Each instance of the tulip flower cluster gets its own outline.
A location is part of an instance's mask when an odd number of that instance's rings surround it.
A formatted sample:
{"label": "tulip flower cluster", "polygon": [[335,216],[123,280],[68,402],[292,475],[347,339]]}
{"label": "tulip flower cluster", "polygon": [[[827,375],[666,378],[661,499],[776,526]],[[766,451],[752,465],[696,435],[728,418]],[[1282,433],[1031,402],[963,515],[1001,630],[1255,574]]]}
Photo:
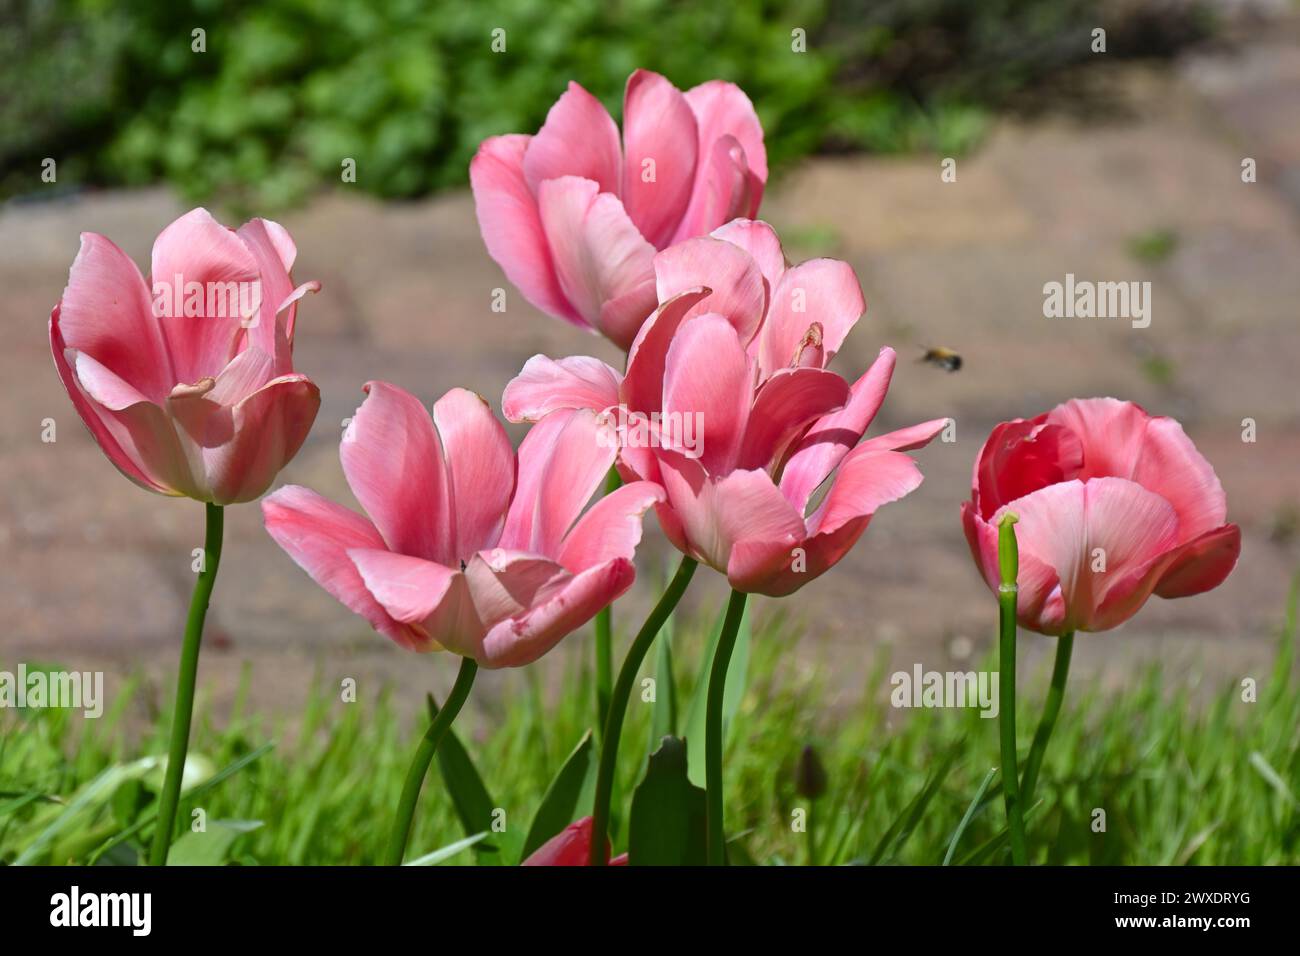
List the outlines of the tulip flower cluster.
{"label": "tulip flower cluster", "polygon": [[[534,844],[527,865],[637,864],[636,852],[609,859],[612,788],[624,715],[643,658],[701,564],[724,576],[732,590],[710,668],[706,709],[707,860],[725,863],[721,708],[728,663],[749,594],[786,598],[845,559],[881,506],[904,498],[923,481],[913,456],[945,429],[945,418],[866,437],[890,387],[897,356],[886,346],[867,369],[846,378],[830,366],[867,307],[851,266],[828,258],[789,265],[774,228],[756,217],[767,176],[762,130],[750,100],[734,85],[716,80],[682,93],[662,76],[637,70],[626,84],[622,135],[596,98],[572,83],[535,136],[508,134],[484,141],[469,171],[485,247],[528,301],[545,312],[607,338],[627,352],[622,371],[589,356],[532,357],[503,391],[502,416],[531,426],[516,452],[489,401],[456,387],[431,404],[383,380],[371,382],[340,443],[341,467],[360,512],[292,484],[261,500],[268,534],[320,587],[406,651],[449,651],[462,661],[454,687],[420,742],[397,808],[385,860],[400,864],[422,783],[435,752],[468,696],[478,669],[527,666],[596,618],[608,632],[609,607],[633,585],[645,514],[651,510],[682,561],[598,702],[600,756],[591,814]],[[87,233],[49,327],[54,362],[75,408],[111,462],[136,485],[206,503],[207,550],[185,633],[169,757],[150,861],[164,864],[175,823],[203,624],[221,553],[222,506],[259,499],[303,444],[319,406],[318,388],[292,365],[298,301],[318,283],[293,284],[294,244],[284,227],[259,218],[231,231],[197,208],[163,230],[154,246],[151,283],[108,238]],[[1001,706],[1005,789],[1014,857],[1024,858],[1022,807],[1029,799],[1060,702],[1074,632],[1114,629],[1154,594],[1171,599],[1207,591],[1222,582],[1236,562],[1241,542],[1216,475],[1176,422],[1115,399],[1072,400],[1037,418],[999,424],[979,454],[962,524],[976,563],[1003,606],[1003,691],[1013,688],[1015,623],[1058,639],[1058,674],[1021,782],[1016,767],[1014,698]],[[249,298],[219,294],[249,287]]]}

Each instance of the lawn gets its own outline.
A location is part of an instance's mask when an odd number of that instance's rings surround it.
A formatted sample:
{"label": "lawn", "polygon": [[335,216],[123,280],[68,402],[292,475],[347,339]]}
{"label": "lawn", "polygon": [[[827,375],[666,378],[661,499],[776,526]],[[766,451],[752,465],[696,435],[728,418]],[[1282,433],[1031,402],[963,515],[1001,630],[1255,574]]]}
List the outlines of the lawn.
{"label": "lawn", "polygon": [[[884,667],[862,660],[863,695],[853,706],[829,706],[821,674],[791,664],[795,625],[777,616],[744,628],[731,673],[726,769],[729,849],[732,864],[958,864],[1007,862],[996,723],[973,709],[893,710],[881,689],[890,686]],[[1072,681],[1028,819],[1031,862],[1057,864],[1283,864],[1300,862],[1300,690],[1295,677],[1296,591],[1280,621],[1276,665],[1257,687],[1254,702],[1237,682],[1211,690],[1152,666],[1117,693]],[[275,726],[237,706],[227,721],[198,712],[172,863],[374,864],[382,851],[413,744],[386,695],[344,704],[335,688],[318,685],[300,718]],[[462,718],[455,730],[464,748],[444,745],[424,787],[409,845],[408,861],[445,849],[433,862],[512,864],[547,831],[547,815],[590,812],[592,686],[579,654],[566,656],[562,687],[546,689],[533,667],[528,693]],[[137,864],[146,856],[170,705],[145,735],[127,733],[124,716],[140,706],[141,684],[133,679],[94,721],[57,710],[4,711],[0,725],[0,862]],[[664,734],[684,735],[691,779],[703,783],[699,665],[719,622],[679,620],[648,657],[642,678],[654,678],[654,702],[643,682],[630,705],[615,796],[615,852],[626,848],[629,800]],[[1018,720],[1022,759],[1038,716],[1046,675],[1022,673]],[[824,773],[824,789],[805,755],[812,746]],[[191,832],[195,807],[203,811],[204,832]],[[659,759],[681,755],[670,743]]]}

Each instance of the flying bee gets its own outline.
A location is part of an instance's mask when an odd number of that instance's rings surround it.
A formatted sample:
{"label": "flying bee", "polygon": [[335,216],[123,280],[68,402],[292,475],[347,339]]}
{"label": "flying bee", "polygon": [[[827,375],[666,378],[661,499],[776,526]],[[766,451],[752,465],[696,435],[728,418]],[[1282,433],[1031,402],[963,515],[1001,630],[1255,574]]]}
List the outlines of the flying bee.
{"label": "flying bee", "polygon": [[933,347],[926,349],[919,361],[928,363],[952,373],[961,370],[963,358],[957,352],[944,347]]}

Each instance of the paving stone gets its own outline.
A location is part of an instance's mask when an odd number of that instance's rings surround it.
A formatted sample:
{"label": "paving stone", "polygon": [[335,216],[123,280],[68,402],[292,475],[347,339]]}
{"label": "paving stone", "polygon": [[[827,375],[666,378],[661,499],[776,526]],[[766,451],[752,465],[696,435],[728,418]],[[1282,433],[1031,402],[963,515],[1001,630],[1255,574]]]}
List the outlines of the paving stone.
{"label": "paving stone", "polygon": [[[1060,116],[999,122],[984,148],[958,160],[956,184],[941,183],[937,156],[815,158],[773,185],[763,213],[781,229],[792,257],[838,254],[858,269],[870,308],[835,363],[855,378],[886,343],[900,352],[893,386],[872,433],[932,418],[953,416],[957,438],[917,452],[926,482],[908,498],[884,508],[844,564],[785,601],[755,600],[759,620],[782,612],[803,623],[788,656],[791,679],[825,679],[827,707],[889,690],[866,682],[878,653],[893,667],[973,665],[992,648],[996,608],[971,561],[957,517],[979,446],[997,421],[1037,413],[1072,395],[1114,394],[1178,417],[1218,471],[1245,538],[1240,568],[1221,589],[1193,599],[1153,602],[1113,634],[1080,637],[1076,670],[1118,685],[1155,660],[1208,685],[1258,671],[1269,659],[1292,573],[1300,562],[1299,407],[1295,399],[1300,222],[1284,191],[1286,171],[1299,162],[1300,54],[1283,42],[1254,41],[1236,55],[1193,58],[1171,72],[1128,67],[1113,74],[1114,110],[1087,123]],[[78,421],[52,369],[45,325],[84,230],[103,232],[145,267],[155,233],[185,208],[163,189],[86,193],[59,201],[0,206],[3,348],[0,363],[8,404],[0,420],[0,543],[6,567],[0,590],[7,626],[0,634],[0,659],[56,659],[106,669],[119,687],[133,673],[143,674],[142,708],[169,695],[193,575],[188,562],[203,533],[202,509],[192,502],[159,499],[130,485],[106,462]],[[481,245],[468,192],[392,205],[340,190],[281,218],[300,245],[295,277],[320,279],[325,290],[301,305],[295,363],[322,387],[322,411],[301,453],[279,476],[355,507],[337,459],[342,422],[358,408],[367,379],[392,380],[430,403],[452,385],[474,389],[493,402],[530,354],[592,354],[620,366],[621,354],[602,340],[537,313],[511,288]],[[298,712],[316,674],[327,687],[356,676],[366,702],[388,684],[403,714],[415,715],[425,690],[446,693],[455,669],[447,655],[412,656],[376,634],[312,583],[265,534],[256,504],[228,509],[226,554],[211,613],[200,683],[220,715],[232,706],[245,662],[252,662],[250,705],[272,715]],[[1050,319],[1043,317],[1043,285],[1070,273],[1081,279],[1151,281],[1154,320],[1146,330],[1121,319]],[[640,556],[641,578],[615,615],[621,641],[645,612],[674,554],[650,519]],[[558,693],[591,648],[590,626],[572,636],[539,666],[549,692]],[[467,726],[484,726],[524,684],[515,672],[486,674]],[[711,621],[727,598],[721,575],[705,570],[686,597],[686,616]],[[1177,244],[1159,263],[1134,259],[1129,242],[1154,230],[1170,230]],[[917,362],[925,346],[960,350],[966,365],[953,375]],[[1050,667],[1051,641],[1027,635],[1023,660],[1031,675]],[[1269,164],[1253,186],[1240,183],[1240,157],[1254,147]],[[1258,422],[1258,442],[1240,441],[1245,416]],[[46,416],[57,421],[57,443],[39,440]],[[507,289],[506,313],[490,310],[495,288]]]}

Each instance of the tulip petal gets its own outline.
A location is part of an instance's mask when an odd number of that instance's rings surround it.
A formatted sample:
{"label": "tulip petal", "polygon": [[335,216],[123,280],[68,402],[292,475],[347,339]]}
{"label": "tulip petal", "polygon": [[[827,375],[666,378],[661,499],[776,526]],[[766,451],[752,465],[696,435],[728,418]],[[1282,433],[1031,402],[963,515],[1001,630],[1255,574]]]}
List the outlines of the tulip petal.
{"label": "tulip petal", "polygon": [[818,368],[782,369],[765,382],[756,392],[736,466],[745,469],[765,469],[779,461],[789,444],[811,422],[843,408],[851,397],[850,387],[839,374]]}
{"label": "tulip petal", "polygon": [[1005,505],[989,523],[996,526],[1002,512],[1010,509],[1019,516],[1016,532],[1021,555],[1028,554],[1056,571],[1065,612],[1064,627],[1088,631],[1110,629],[1134,613],[1151,593],[1164,566],[1159,560],[1177,544],[1178,523],[1175,511],[1165,499],[1124,478],[1104,477],[1087,481],[1073,480],[1051,485]]}
{"label": "tulip petal", "polygon": [[925,447],[947,427],[953,419],[941,418],[906,427],[868,439],[861,444],[865,447],[874,450],[909,451]]}
{"label": "tulip petal", "polygon": [[726,134],[701,150],[697,164],[696,182],[689,205],[673,237],[675,243],[699,236],[707,235],[715,228],[738,217],[751,217],[756,214],[764,185],[750,170],[744,149],[734,137]]}
{"label": "tulip petal", "polygon": [[733,136],[744,149],[749,162],[749,167],[764,183],[768,178],[768,169],[762,127],[752,102],[738,85],[721,80],[712,80],[688,90],[685,96],[696,117],[701,144],[708,144],[723,136]]}
{"label": "tulip petal", "polygon": [[[1017,619],[1022,626],[1043,634],[1058,635],[1064,631],[1065,608],[1056,571],[1033,555],[1021,550],[1018,577]],[[981,516],[972,502],[962,502],[961,513],[963,527],[972,555],[989,588],[996,592],[1000,585],[1000,571],[998,549],[998,530]]]}
{"label": "tulip petal", "polygon": [[879,507],[905,497],[922,483],[922,475],[915,461],[909,456],[900,452],[873,449],[863,445],[856,448],[843,458],[824,501],[807,522],[812,534],[824,534],[835,530],[851,519],[872,516]]}
{"label": "tulip petal", "polygon": [[687,208],[694,184],[698,139],[695,117],[683,94],[661,75],[638,68],[628,79],[624,99],[624,162],[621,196],[628,215],[644,237],[658,249],[667,245]]}
{"label": "tulip petal", "polygon": [[177,381],[158,320],[153,315],[149,289],[134,262],[118,247],[104,236],[83,232],[80,247],[58,307],[57,325],[64,346],[88,355],[134,387],[149,400],[160,404]]}
{"label": "tulip petal", "polygon": [[455,530],[453,554],[463,557],[495,544],[500,535],[515,486],[516,466],[514,451],[507,434],[483,398],[467,389],[451,389],[433,405],[433,416],[444,454],[451,485],[451,498]]}
{"label": "tulip petal", "polygon": [[275,378],[235,405],[231,411],[233,440],[216,448],[205,450],[204,459],[208,485],[215,503],[227,504],[254,500],[265,492],[277,475],[297,453],[307,438],[320,406],[319,388],[304,375],[293,373]]}
{"label": "tulip petal", "polygon": [[741,582],[761,569],[765,572],[773,563],[784,561],[806,533],[803,520],[784,499],[765,471],[734,471],[722,478],[710,478],[699,462],[674,451],[661,449],[658,456],[663,487],[692,554],[731,577],[732,548],[739,540],[752,542],[742,564],[733,570]]}
{"label": "tulip petal", "polygon": [[494,548],[474,554],[468,561],[465,574],[479,617],[487,628],[525,613],[532,607],[554,595],[573,578],[558,562],[528,552]]}
{"label": "tulip petal", "polygon": [[1077,477],[1083,464],[1083,447],[1076,433],[1065,426],[1052,424],[1041,418],[1001,423],[993,430],[977,458],[974,480],[974,494],[982,516],[989,517],[1005,503],[1025,496],[1041,488]]}
{"label": "tulip petal", "polygon": [[484,140],[470,166],[470,179],[480,231],[489,253],[529,303],[546,313],[585,328],[590,326],[571,306],[560,287],[534,194],[525,181],[523,166],[525,153],[532,137],[513,134]]}
{"label": "tulip petal", "polygon": [[694,305],[710,293],[708,289],[691,289],[663,302],[642,326],[629,351],[628,361],[622,387],[623,400],[628,409],[648,415],[662,410],[663,383],[668,351],[679,327]]}
{"label": "tulip petal", "polygon": [[883,403],[889,387],[896,362],[896,354],[892,348],[884,347],[867,371],[851,386],[849,400],[843,409],[832,413],[817,421],[798,442],[781,472],[780,487],[786,498],[800,514],[805,513],[809,499],[849,451],[856,446]]}
{"label": "tulip petal", "polygon": [[586,570],[572,578],[562,589],[518,618],[502,621],[490,629],[483,642],[483,654],[479,663],[491,668],[525,665],[538,659],[566,636],[587,622],[599,611],[621,596],[632,585],[635,575],[634,565],[629,561],[619,558]]}
{"label": "tulip petal", "polygon": [[[762,127],[750,99],[734,84],[714,79],[690,90],[684,95],[695,115],[699,137],[697,173],[690,205],[675,238],[679,240],[707,233],[738,216],[752,217],[756,212],[768,174]],[[733,201],[739,192],[744,194],[743,202]]]}
{"label": "tulip petal", "polygon": [[1241,533],[1237,525],[1231,524],[1205,533],[1176,549],[1167,568],[1163,572],[1154,591],[1161,598],[1180,598],[1194,595],[1213,589],[1223,582],[1235,566],[1240,555]]}
{"label": "tulip petal", "polygon": [[525,551],[551,559],[558,558],[561,542],[586,504],[604,480],[617,455],[617,436],[610,426],[598,423],[594,411],[583,410],[554,412],[532,428],[519,447],[517,487],[500,541],[501,548]]}
{"label": "tulip petal", "polygon": [[736,218],[713,230],[711,234],[714,238],[723,240],[738,246],[748,253],[758,265],[769,286],[769,294],[788,267],[782,246],[774,229],[765,221],[742,218]]}
{"label": "tulip petal", "polygon": [[1169,500],[1178,515],[1183,544],[1223,525],[1226,518],[1226,497],[1212,466],[1197,450],[1178,422],[1168,417],[1151,417],[1140,405],[1111,398],[1074,399],[1049,412],[1045,420],[1072,430],[1081,444],[1083,463],[1078,475],[1082,479],[1111,476],[1130,479]]}
{"label": "tulip petal", "polygon": [[573,356],[555,360],[539,354],[528,359],[520,373],[508,383],[503,393],[502,408],[507,420],[514,422],[536,422],[551,412],[562,409],[588,408],[600,412],[618,405],[622,377],[606,363],[590,356]]}
{"label": "tulip petal", "polygon": [[1178,516],[1181,541],[1188,542],[1223,527],[1227,511],[1226,495],[1213,467],[1196,448],[1177,421],[1167,417],[1156,417],[1149,420],[1140,452],[1132,472],[1132,480],[1164,497],[1174,508]]}
{"label": "tulip petal", "polygon": [[427,644],[425,636],[389,615],[366,587],[354,563],[347,555],[348,549],[367,548],[383,549],[384,543],[378,531],[368,519],[303,487],[290,485],[280,488],[262,501],[262,508],[266,529],[272,538],[310,577],[345,606],[365,619],[378,631],[405,648],[418,649]]}
{"label": "tulip petal", "polygon": [[[922,476],[914,460],[900,452],[870,449],[860,445],[845,457],[822,504],[807,522],[808,531],[782,561],[757,570],[745,583],[747,589],[771,596],[786,596],[831,568],[845,556],[865,531],[873,515],[881,506],[904,497],[921,484]],[[732,565],[752,559],[752,544],[741,541],[732,553]]]}
{"label": "tulip petal", "polygon": [[793,267],[784,273],[773,291],[765,321],[759,335],[758,358],[765,377],[795,363],[804,339],[813,323],[820,323],[826,363],[837,353],[846,336],[867,308],[855,272],[846,262],[829,259],[813,259]]}
{"label": "tulip petal", "polygon": [[576,523],[562,541],[558,562],[574,574],[616,558],[632,559],[642,536],[644,512],[665,499],[664,491],[656,484],[648,481],[638,481],[622,486],[598,500]]}
{"label": "tulip petal", "polygon": [[383,537],[389,550],[451,566],[459,560],[454,550],[455,528],[445,459],[431,418],[418,399],[404,390],[385,382],[373,381],[365,385],[367,396],[351,420],[340,447],[340,458],[350,488]]}
{"label": "tulip petal", "polygon": [[464,573],[437,563],[392,552],[382,548],[348,548],[346,554],[355,566],[366,588],[393,619],[410,627],[411,631],[422,636],[423,642],[416,650],[435,650],[444,648],[474,658],[479,652],[484,629],[477,616]]}
{"label": "tulip petal", "polygon": [[757,590],[764,581],[780,570],[789,567],[796,557],[795,550],[806,535],[805,523],[784,498],[767,473],[761,470],[744,471],[738,470],[711,484],[709,505],[718,541],[715,551],[728,555],[722,567],[733,587],[745,591]]}
{"label": "tulip petal", "polygon": [[714,291],[688,311],[687,318],[706,313],[721,314],[731,323],[743,344],[748,344],[758,330],[767,306],[767,292],[758,263],[741,247],[706,235],[679,243],[657,254],[653,261],[658,299],[662,302],[690,289],[706,287]]}
{"label": "tulip petal", "polygon": [[1145,438],[1149,415],[1137,404],[1110,398],[1073,399],[1054,408],[1043,420],[1051,424],[1063,426],[1073,432],[1081,444],[1083,461],[1077,477],[1082,480],[1105,476],[1131,478]]}
{"label": "tulip petal", "polygon": [[[590,815],[573,823],[544,843],[532,854],[519,865],[523,866],[585,866],[589,863],[593,821]],[[623,854],[608,861],[610,866],[627,865],[627,854]],[[607,838],[606,857],[609,852]]]}
{"label": "tulip petal", "polygon": [[85,353],[74,353],[72,357],[75,376],[86,396],[98,406],[100,419],[132,460],[142,463],[156,481],[171,493],[206,499],[207,491],[202,479],[202,472],[187,455],[166,410],[149,400],[107,368]]}
{"label": "tulip petal", "polygon": [[[621,347],[629,347],[641,323],[656,308],[652,283],[654,249],[639,233],[614,195],[598,192],[598,185],[590,179],[568,176],[543,182],[538,192],[539,211],[561,288],[578,313],[591,325],[611,337]],[[616,303],[616,307],[605,313],[606,303]]]}
{"label": "tulip petal", "polygon": [[597,184],[601,192],[619,195],[622,161],[617,127],[600,101],[575,82],[570,82],[566,91],[550,109],[544,125],[528,145],[523,160],[523,171],[528,188],[537,196],[544,181],[573,176],[590,180]]}
{"label": "tulip petal", "polygon": [[[156,302],[161,290],[172,305],[159,319],[171,358],[176,383],[192,384],[207,376],[214,376],[234,358],[245,329],[260,315],[263,299],[270,295],[275,305],[284,297],[275,298],[273,290],[263,287],[257,258],[237,233],[217,222],[207,210],[198,207],[176,220],[159,234],[152,249],[151,283]],[[178,299],[182,307],[178,315],[175,306]]]}
{"label": "tulip petal", "polygon": [[[885,504],[901,499],[921,484],[922,476],[915,462],[908,456],[891,450],[867,448],[865,444],[857,447],[845,457],[821,506],[808,520],[808,534],[791,553],[795,559],[768,567],[766,574],[757,575],[748,582],[748,590],[776,597],[789,595],[828,570],[845,557],[866,530],[875,512]],[[740,542],[733,551],[732,564],[749,557],[750,542]]]}
{"label": "tulip petal", "polygon": [[94,439],[111,463],[126,477],[144,489],[162,494],[173,495],[180,494],[148,474],[141,463],[134,459],[117,439],[108,423],[107,412],[89,399],[78,382],[65,353],[70,351],[75,358],[77,352],[67,349],[59,329],[60,307],[56,305],[52,311],[48,326],[51,349],[57,372],[77,412]]}
{"label": "tulip petal", "polygon": [[753,394],[753,375],[751,362],[731,324],[722,315],[706,314],[687,321],[679,330],[668,350],[663,387],[663,410],[666,416],[694,416],[699,425],[692,433],[701,437],[703,447],[694,451],[710,475],[724,475],[732,470],[744,436]]}
{"label": "tulip petal", "polygon": [[275,358],[274,375],[284,375],[292,370],[291,347],[297,300],[310,291],[319,291],[319,282],[305,283],[295,289],[289,272],[296,258],[296,247],[289,233],[279,224],[269,220],[254,218],[240,227],[237,234],[256,260],[261,283],[260,312],[248,323],[247,340],[249,348],[258,348]]}

